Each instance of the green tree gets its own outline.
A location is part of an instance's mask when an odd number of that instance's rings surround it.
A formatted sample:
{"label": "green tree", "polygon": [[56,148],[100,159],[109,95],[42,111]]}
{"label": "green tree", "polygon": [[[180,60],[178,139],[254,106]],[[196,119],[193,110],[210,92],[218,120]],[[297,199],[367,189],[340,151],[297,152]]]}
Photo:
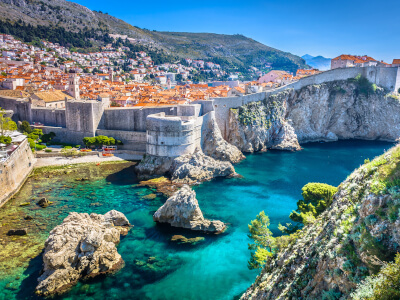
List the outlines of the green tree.
{"label": "green tree", "polygon": [[0,136],[0,143],[5,144],[6,144],[6,145],[11,143],[12,139],[11,137],[7,136]]}
{"label": "green tree", "polygon": [[21,125],[20,126],[20,130],[22,133],[26,132],[28,134],[32,132],[32,129],[28,121],[23,121]]}
{"label": "green tree", "polygon": [[54,132],[50,132],[50,133],[42,135],[41,138],[42,142],[47,143],[51,141],[56,135]]}
{"label": "green tree", "polygon": [[250,234],[247,236],[255,242],[248,245],[248,249],[251,250],[251,257],[248,263],[248,268],[253,269],[262,268],[268,258],[272,256],[272,252],[275,245],[275,240],[269,228],[270,222],[269,218],[262,210],[257,216],[255,220],[252,220],[248,226]]}
{"label": "green tree", "polygon": [[17,126],[15,122],[11,120],[11,118],[10,117],[6,117],[6,112],[4,109],[0,108],[0,130],[1,136],[4,136],[5,131],[10,131],[17,130]]}
{"label": "green tree", "polygon": [[83,144],[84,142],[85,146],[90,147],[95,145],[96,143],[96,138],[94,137],[84,137],[83,140]]}
{"label": "green tree", "polygon": [[292,212],[289,217],[294,221],[306,225],[314,222],[316,217],[323,212],[326,208],[330,206],[332,202],[333,196],[337,191],[336,187],[327,184],[321,183],[308,183],[302,188],[302,192],[303,200],[299,200],[297,203],[297,210]]}

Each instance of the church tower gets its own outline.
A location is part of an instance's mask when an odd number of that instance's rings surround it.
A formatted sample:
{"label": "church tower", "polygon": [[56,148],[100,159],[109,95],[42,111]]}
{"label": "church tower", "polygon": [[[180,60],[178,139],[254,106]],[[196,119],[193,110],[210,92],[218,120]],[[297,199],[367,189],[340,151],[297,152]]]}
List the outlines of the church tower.
{"label": "church tower", "polygon": [[114,82],[114,72],[111,68],[109,71],[109,80],[112,82]]}
{"label": "church tower", "polygon": [[79,82],[79,78],[76,73],[70,73],[69,76],[69,81],[68,94],[74,98],[76,100],[80,100],[80,95]]}

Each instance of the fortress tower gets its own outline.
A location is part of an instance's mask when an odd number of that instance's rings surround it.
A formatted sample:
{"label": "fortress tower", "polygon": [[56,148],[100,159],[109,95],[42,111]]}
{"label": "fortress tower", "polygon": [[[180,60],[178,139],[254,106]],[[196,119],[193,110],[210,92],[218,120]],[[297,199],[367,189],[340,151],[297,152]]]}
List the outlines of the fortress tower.
{"label": "fortress tower", "polygon": [[79,82],[79,78],[76,73],[70,73],[69,76],[69,81],[68,94],[73,97],[74,97],[75,100],[80,100],[80,95]]}

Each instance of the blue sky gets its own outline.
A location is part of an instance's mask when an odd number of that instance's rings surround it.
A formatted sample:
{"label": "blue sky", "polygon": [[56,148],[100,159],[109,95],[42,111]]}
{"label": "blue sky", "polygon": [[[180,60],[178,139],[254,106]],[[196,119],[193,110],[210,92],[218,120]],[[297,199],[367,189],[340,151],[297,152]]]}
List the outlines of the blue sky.
{"label": "blue sky", "polygon": [[211,1],[207,0],[199,1],[156,1],[137,1],[121,0],[117,1],[101,0],[76,0],[76,2],[93,10],[100,10],[123,20],[133,25],[152,30],[169,31],[204,32],[231,34],[239,33],[252,38],[269,46],[301,56],[307,53],[314,56],[319,55],[332,58],[341,54],[367,54],[377,59],[391,62],[393,58],[400,58],[400,0],[385,1],[357,0],[314,1],[308,0],[289,0],[239,1],[235,0]]}

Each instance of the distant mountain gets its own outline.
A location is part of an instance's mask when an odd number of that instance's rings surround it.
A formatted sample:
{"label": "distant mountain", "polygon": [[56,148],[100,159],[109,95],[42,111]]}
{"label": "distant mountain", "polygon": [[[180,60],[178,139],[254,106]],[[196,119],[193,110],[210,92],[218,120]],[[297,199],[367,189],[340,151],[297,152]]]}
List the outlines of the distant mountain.
{"label": "distant mountain", "polygon": [[314,57],[310,55],[307,54],[301,57],[306,61],[306,62],[308,65],[316,69],[318,69],[322,71],[329,70],[331,67],[331,58],[326,58],[322,56],[318,56]]}
{"label": "distant mountain", "polygon": [[[146,45],[151,48],[161,49],[170,55],[181,58],[206,59],[230,68],[240,71],[252,66],[262,69],[266,63],[270,63],[274,69],[281,69],[294,72],[299,68],[307,67],[305,61],[296,55],[266,46],[254,40],[241,35],[231,35],[204,33],[164,32],[146,30],[131,25],[106,13],[94,11],[75,3],[63,0],[0,0],[0,20],[11,23],[47,26],[54,32],[60,32],[57,28],[61,27],[70,32],[83,34],[83,40],[93,39],[92,29],[101,31],[99,35],[107,33],[126,35],[139,41],[142,45]],[[33,38],[27,29],[25,40]],[[42,34],[39,38],[50,38]],[[103,44],[106,39],[99,39]],[[80,45],[87,45],[84,40]],[[79,45],[70,45],[79,48]]]}

